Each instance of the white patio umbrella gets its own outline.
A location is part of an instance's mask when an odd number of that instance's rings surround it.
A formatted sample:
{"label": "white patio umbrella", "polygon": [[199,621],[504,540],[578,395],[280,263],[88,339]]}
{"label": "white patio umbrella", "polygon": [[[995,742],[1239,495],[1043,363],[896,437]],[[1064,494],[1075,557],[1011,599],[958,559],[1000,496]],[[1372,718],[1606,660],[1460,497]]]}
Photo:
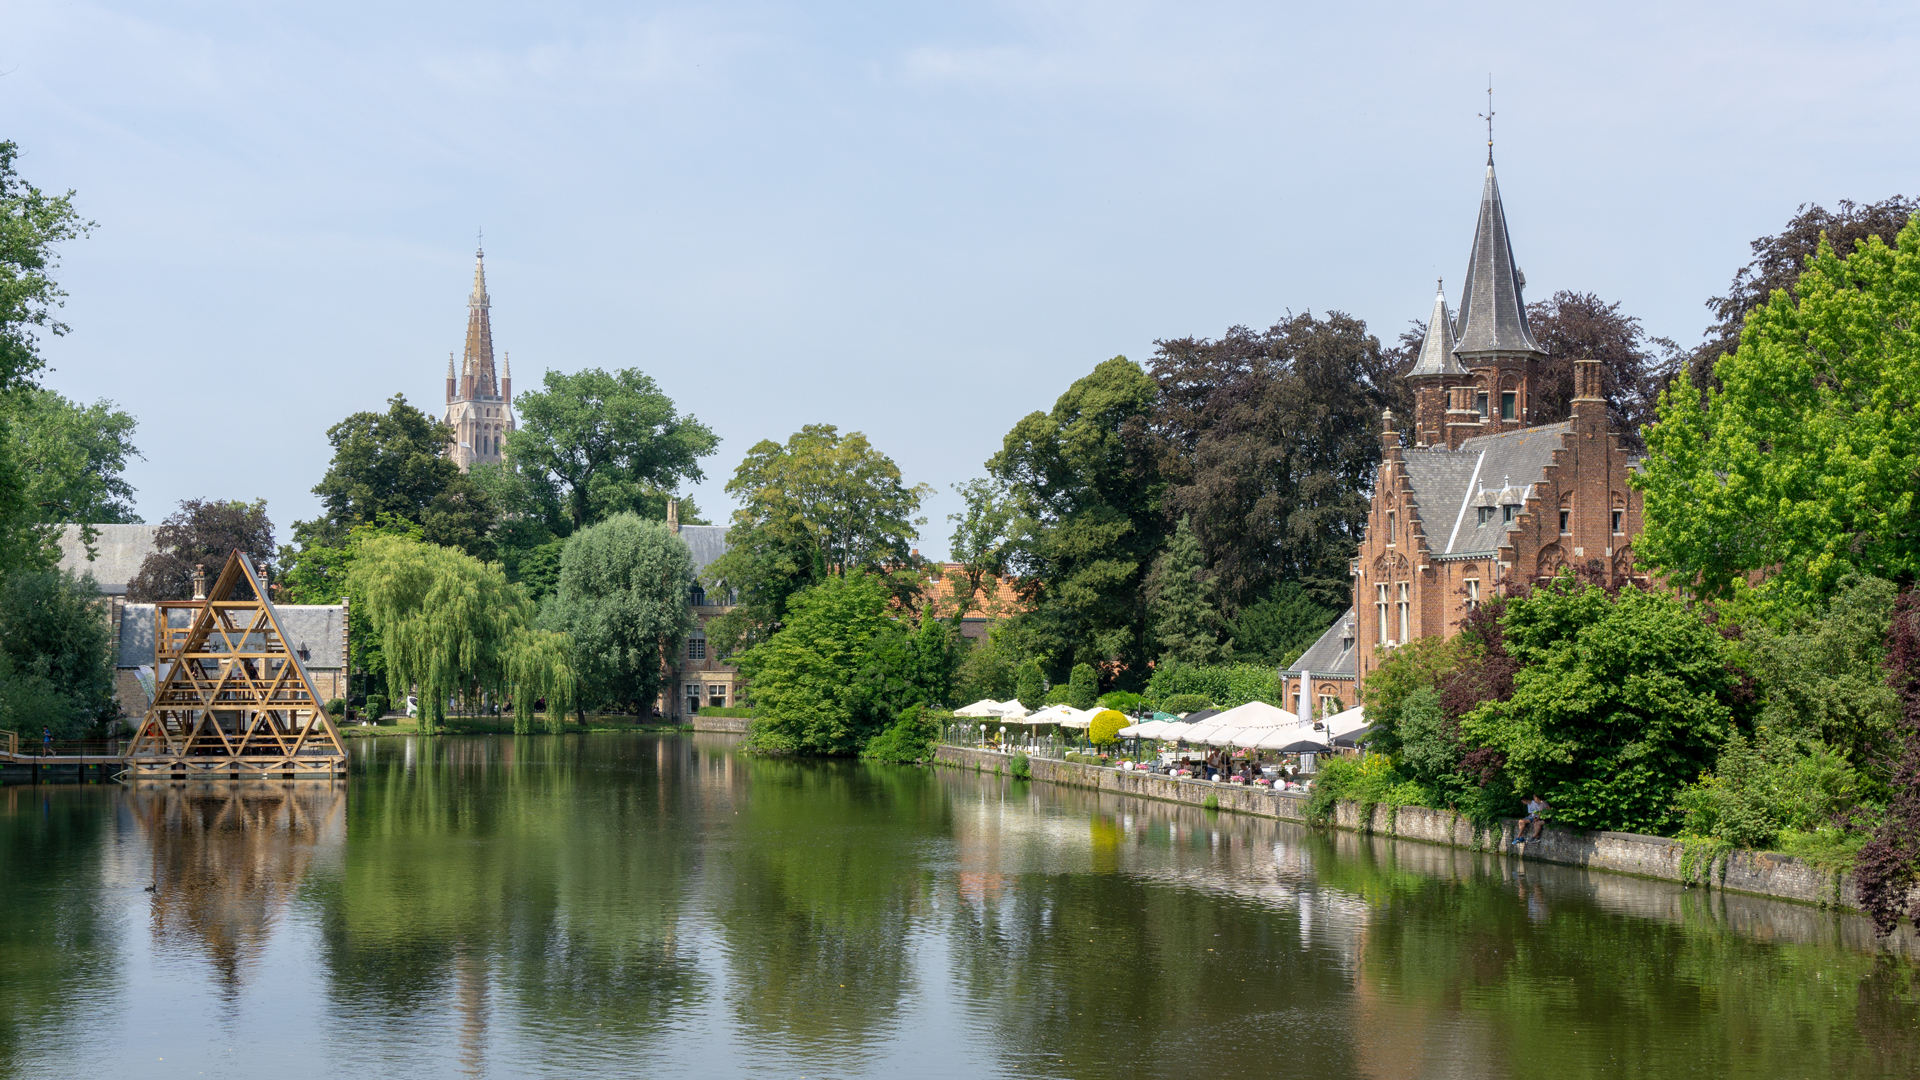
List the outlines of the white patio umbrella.
{"label": "white patio umbrella", "polygon": [[1363,707],[1355,707],[1323,719],[1324,731],[1316,734],[1326,736],[1318,741],[1330,742],[1334,738],[1342,736],[1368,725]]}
{"label": "white patio umbrella", "polygon": [[1126,738],[1139,738],[1158,739],[1164,737],[1161,732],[1169,722],[1158,720],[1150,720],[1120,729],[1119,736]]}
{"label": "white patio umbrella", "polygon": [[1028,710],[1016,699],[1012,699],[1005,702],[999,703],[995,715],[1010,723],[1028,723]]}
{"label": "white patio umbrella", "polygon": [[1254,747],[1266,750],[1277,750],[1303,740],[1317,740],[1320,733],[1312,730],[1310,725],[1298,724],[1273,728]]}
{"label": "white patio umbrella", "polygon": [[1001,715],[1002,703],[989,699],[983,699],[955,710],[955,715],[965,717],[984,717]]}
{"label": "white patio umbrella", "polygon": [[1177,721],[1158,721],[1162,725],[1155,737],[1162,740],[1174,740],[1186,738],[1191,729],[1192,725]]}

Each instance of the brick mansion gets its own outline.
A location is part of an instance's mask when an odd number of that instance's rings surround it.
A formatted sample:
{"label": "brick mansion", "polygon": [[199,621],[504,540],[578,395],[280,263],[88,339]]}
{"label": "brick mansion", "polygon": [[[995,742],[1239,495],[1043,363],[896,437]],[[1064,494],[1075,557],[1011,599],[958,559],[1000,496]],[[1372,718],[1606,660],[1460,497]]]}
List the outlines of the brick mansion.
{"label": "brick mansion", "polygon": [[1569,565],[1583,568],[1612,583],[1634,578],[1632,541],[1642,527],[1642,500],[1627,482],[1637,460],[1609,423],[1600,362],[1576,359],[1570,416],[1542,416],[1535,408],[1534,391],[1546,353],[1532,335],[1494,167],[1489,154],[1473,244],[1457,313],[1450,317],[1444,293],[1435,296],[1424,341],[1407,377],[1415,402],[1412,418],[1383,416],[1382,451],[1363,539],[1351,566],[1354,605],[1284,676],[1289,698],[1319,703],[1316,711],[1358,704],[1358,690],[1384,651],[1424,637],[1451,637],[1468,611],[1503,586],[1546,577]]}

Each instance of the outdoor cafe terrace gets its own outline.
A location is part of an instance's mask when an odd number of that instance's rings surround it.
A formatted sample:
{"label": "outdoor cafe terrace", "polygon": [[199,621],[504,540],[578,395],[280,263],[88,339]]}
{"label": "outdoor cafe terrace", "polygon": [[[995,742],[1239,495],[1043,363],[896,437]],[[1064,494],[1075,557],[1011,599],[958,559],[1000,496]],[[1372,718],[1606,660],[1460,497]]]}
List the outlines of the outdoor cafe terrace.
{"label": "outdoor cafe terrace", "polygon": [[1094,747],[1088,733],[1097,712],[1060,704],[1030,713],[1019,702],[978,701],[957,711],[943,738],[949,745],[1110,767],[1213,782],[1272,788],[1277,791],[1305,791],[1321,760],[1331,755],[1360,755],[1369,731],[1361,707],[1315,720],[1257,700],[1225,710],[1205,709],[1179,716],[1157,712],[1120,729],[1116,743]]}

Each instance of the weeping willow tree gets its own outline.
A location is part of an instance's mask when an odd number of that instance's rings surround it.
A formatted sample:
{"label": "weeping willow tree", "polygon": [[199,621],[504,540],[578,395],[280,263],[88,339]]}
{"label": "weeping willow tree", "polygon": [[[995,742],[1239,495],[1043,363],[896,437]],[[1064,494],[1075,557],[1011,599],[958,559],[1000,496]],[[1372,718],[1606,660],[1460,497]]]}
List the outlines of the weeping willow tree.
{"label": "weeping willow tree", "polygon": [[533,628],[534,606],[520,587],[507,581],[499,564],[486,564],[460,551],[398,536],[368,538],[361,546],[348,577],[348,591],[380,637],[391,681],[398,686],[414,685],[420,698],[421,731],[432,734],[444,721],[449,700],[458,693],[469,698],[510,696],[514,703],[516,733],[530,730],[535,699],[546,698],[549,730],[557,730],[572,702],[575,679],[568,635]]}

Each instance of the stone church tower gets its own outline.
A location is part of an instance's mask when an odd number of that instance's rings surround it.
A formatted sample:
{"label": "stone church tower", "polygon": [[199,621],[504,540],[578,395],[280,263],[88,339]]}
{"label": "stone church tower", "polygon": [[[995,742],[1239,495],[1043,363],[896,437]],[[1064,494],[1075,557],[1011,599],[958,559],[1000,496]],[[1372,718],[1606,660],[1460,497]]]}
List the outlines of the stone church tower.
{"label": "stone church tower", "polygon": [[503,375],[496,372],[490,324],[490,302],[485,283],[483,250],[477,250],[474,282],[469,301],[469,317],[464,352],[457,375],[451,353],[446,378],[446,422],[454,433],[449,454],[464,472],[476,462],[501,462],[504,437],[516,428],[511,405],[511,370],[508,358]]}

